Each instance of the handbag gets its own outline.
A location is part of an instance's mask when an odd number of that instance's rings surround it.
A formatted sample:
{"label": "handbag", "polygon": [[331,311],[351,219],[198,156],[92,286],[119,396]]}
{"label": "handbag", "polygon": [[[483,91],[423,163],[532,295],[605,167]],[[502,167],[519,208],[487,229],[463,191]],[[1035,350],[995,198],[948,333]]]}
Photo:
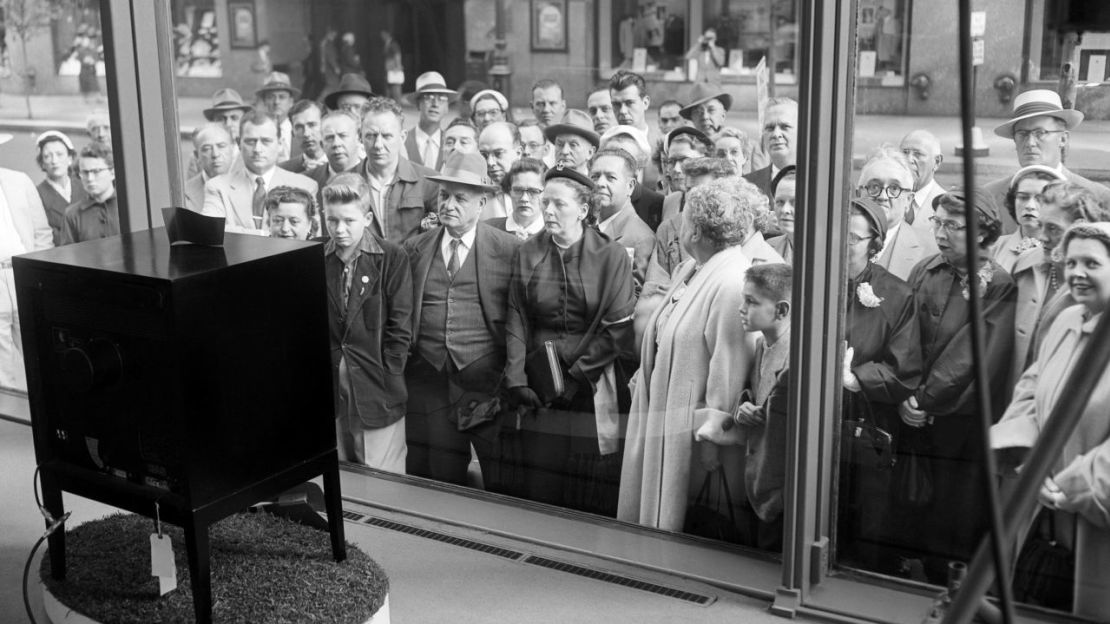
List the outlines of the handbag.
{"label": "handbag", "polygon": [[1074,553],[1055,541],[1055,511],[1042,507],[1035,520],[1031,531],[1017,558],[1013,580],[1014,599],[1024,603],[1065,611],[1072,609],[1075,562]]}
{"label": "handbag", "polygon": [[907,506],[920,508],[929,505],[933,500],[932,463],[929,458],[930,449],[924,432],[918,428],[906,434],[904,443],[905,459],[899,466],[899,473],[896,479],[896,484],[899,502]]}
{"label": "handbag", "polygon": [[[726,476],[722,467],[707,474],[700,490],[692,505],[687,509],[683,531],[688,534],[734,543],[742,543],[741,532],[736,520]],[[718,482],[718,496],[715,504],[709,503],[713,480]],[[722,513],[722,500],[725,509]]]}
{"label": "handbag", "polygon": [[551,340],[546,340],[544,344],[527,355],[525,361],[525,371],[528,378],[529,386],[544,404],[549,404],[564,393],[566,388],[562,364],[554,344]]}
{"label": "handbag", "polygon": [[847,402],[849,406],[860,406],[856,409],[849,412],[858,417],[843,420],[841,426],[842,458],[851,464],[859,467],[883,470],[890,470],[895,464],[895,458],[892,434],[877,425],[874,420],[869,401],[859,393],[852,393]]}

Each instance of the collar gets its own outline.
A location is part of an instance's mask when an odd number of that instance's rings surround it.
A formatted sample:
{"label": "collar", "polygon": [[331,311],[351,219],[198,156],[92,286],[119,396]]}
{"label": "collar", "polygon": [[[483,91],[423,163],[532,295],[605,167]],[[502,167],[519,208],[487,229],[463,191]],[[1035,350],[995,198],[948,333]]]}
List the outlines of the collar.
{"label": "collar", "polygon": [[[72,198],[72,195],[74,187],[74,182],[67,175],[63,178],[70,181],[69,187],[67,188],[56,183],[48,177],[44,180],[63,197],[68,199]],[[203,169],[201,173],[203,174]]]}
{"label": "collar", "polygon": [[939,191],[941,190],[939,184],[934,177],[931,181],[920,189],[913,192],[913,203],[917,209],[924,207],[924,203],[927,199],[931,201],[934,190]]}
{"label": "collar", "polygon": [[99,200],[90,196],[86,197],[79,206],[79,210],[85,210],[98,205],[102,205],[106,206],[115,202],[116,196],[115,188],[113,188],[110,196],[102,200]]}
{"label": "collar", "polygon": [[274,166],[264,173],[258,174],[250,171],[244,167],[242,171],[246,176],[250,183],[252,190],[254,187],[256,178],[260,176],[262,177],[267,191],[271,189],[271,183],[277,169],[278,167]]}
{"label": "collar", "polygon": [[886,236],[884,240],[884,248],[892,244],[896,237],[904,221],[899,221],[897,224],[887,230]]}
{"label": "collar", "polygon": [[530,236],[536,234],[544,229],[544,220],[538,215],[528,227],[522,227],[514,220],[511,214],[506,218],[506,231],[510,233],[522,232]]}
{"label": "collar", "polygon": [[[408,183],[414,183],[419,181],[420,177],[412,163],[406,158],[399,156],[393,179],[390,184],[400,181]],[[373,179],[370,169],[370,164],[367,157],[362,168],[364,175],[369,181]]]}
{"label": "collar", "polygon": [[[459,237],[462,242],[463,247],[469,250],[473,249],[478,228],[476,224],[475,227],[471,228],[468,232]],[[445,254],[449,252],[449,243],[454,238],[445,227],[442,230],[442,236],[440,242],[440,249]]]}
{"label": "collar", "polygon": [[1083,312],[1081,324],[1078,331],[1082,334],[1091,334],[1099,322],[1102,313],[1094,314],[1090,314],[1086,311]]}
{"label": "collar", "polygon": [[610,234],[609,229],[615,221],[629,210],[633,210],[631,204],[627,204],[618,210],[608,218],[598,223],[598,229],[604,234]]}
{"label": "collar", "polygon": [[424,143],[431,138],[435,138],[438,145],[438,138],[441,133],[441,129],[437,128],[432,134],[425,133],[418,124],[414,129],[415,133],[415,139],[420,143]]}
{"label": "collar", "polygon": [[[383,254],[384,251],[377,237],[367,228],[364,232],[362,238],[358,244],[358,249],[360,253]],[[338,248],[333,239],[329,237],[328,241],[325,243],[324,248],[325,257],[337,254]]]}
{"label": "collar", "polygon": [[302,160],[305,166],[306,170],[314,168],[321,165],[325,165],[330,166],[325,152],[319,159],[312,159],[307,156],[307,154],[302,154]]}

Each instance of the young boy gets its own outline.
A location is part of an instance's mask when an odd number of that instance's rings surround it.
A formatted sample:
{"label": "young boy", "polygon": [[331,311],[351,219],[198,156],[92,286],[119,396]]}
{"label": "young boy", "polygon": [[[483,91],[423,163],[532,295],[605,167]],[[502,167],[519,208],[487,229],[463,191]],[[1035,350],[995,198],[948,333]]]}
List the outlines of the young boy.
{"label": "young boy", "polygon": [[778,552],[782,548],[783,512],[783,491],[785,474],[786,416],[786,393],[788,381],[791,306],[792,268],[790,264],[771,263],[752,266],[747,272],[740,311],[742,324],[748,332],[762,332],[756,343],[756,353],[749,380],[750,401],[742,400],[733,417],[739,428],[746,431],[747,456],[745,470],[745,486],[753,519],[754,532],[752,545],[761,549]]}
{"label": "young boy", "polygon": [[270,237],[290,238],[300,240],[308,240],[317,235],[318,223],[314,196],[306,190],[288,186],[278,186],[268,192],[264,203]]}
{"label": "young boy", "polygon": [[413,286],[408,258],[400,247],[376,236],[370,228],[373,218],[369,202],[370,192],[366,181],[359,174],[345,173],[334,177],[322,191],[325,220],[330,238],[324,246],[336,415],[337,444],[340,460],[362,463],[382,470],[404,473],[407,453],[404,419],[407,401],[404,370],[410,345]]}

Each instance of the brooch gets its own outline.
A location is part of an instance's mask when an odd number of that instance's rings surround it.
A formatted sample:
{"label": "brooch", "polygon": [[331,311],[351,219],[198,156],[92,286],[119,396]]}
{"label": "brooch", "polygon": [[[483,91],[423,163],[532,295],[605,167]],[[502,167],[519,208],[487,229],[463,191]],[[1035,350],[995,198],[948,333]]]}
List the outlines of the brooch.
{"label": "brooch", "polygon": [[856,292],[860,303],[865,307],[870,308],[874,308],[878,307],[884,299],[875,294],[871,285],[869,282],[861,282],[857,287]]}
{"label": "brooch", "polygon": [[[989,264],[980,268],[977,274],[978,287],[980,296],[985,296],[987,287],[994,274],[994,270]],[[968,276],[964,276],[961,280],[962,288],[961,294],[966,301],[970,299]]]}

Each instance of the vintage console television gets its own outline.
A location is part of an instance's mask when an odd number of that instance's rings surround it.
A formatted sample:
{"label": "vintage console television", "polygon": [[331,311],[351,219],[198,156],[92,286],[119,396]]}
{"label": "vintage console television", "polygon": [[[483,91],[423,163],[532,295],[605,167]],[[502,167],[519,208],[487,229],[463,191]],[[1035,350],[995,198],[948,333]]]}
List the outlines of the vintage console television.
{"label": "vintage console television", "polygon": [[[198,621],[210,619],[207,525],[322,474],[334,554],[338,561],[345,557],[335,441],[323,253],[318,244],[227,233],[223,247],[171,246],[163,228],[30,253],[13,259],[37,461],[40,467],[46,505],[56,517],[62,515],[61,490],[153,517],[157,501],[162,519],[185,528]],[[49,541],[53,575],[64,576],[64,534],[59,530]]]}

